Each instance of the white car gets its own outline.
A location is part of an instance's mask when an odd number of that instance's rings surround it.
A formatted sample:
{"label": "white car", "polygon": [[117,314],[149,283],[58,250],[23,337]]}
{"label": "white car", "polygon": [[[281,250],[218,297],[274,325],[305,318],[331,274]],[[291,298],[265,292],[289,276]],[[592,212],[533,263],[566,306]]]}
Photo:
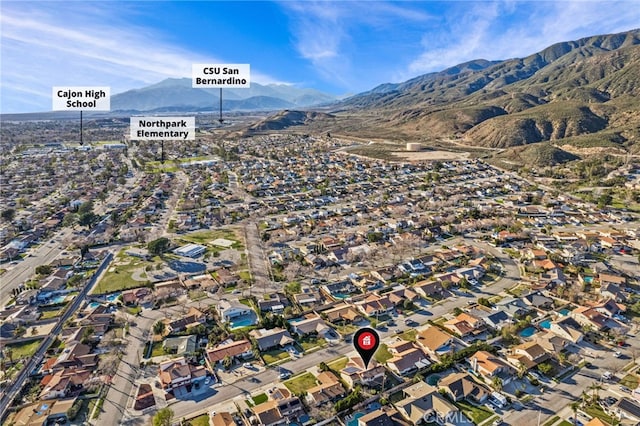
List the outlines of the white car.
{"label": "white car", "polygon": [[619,358],[623,355],[622,354],[620,351],[616,351],[614,354],[614,357]]}

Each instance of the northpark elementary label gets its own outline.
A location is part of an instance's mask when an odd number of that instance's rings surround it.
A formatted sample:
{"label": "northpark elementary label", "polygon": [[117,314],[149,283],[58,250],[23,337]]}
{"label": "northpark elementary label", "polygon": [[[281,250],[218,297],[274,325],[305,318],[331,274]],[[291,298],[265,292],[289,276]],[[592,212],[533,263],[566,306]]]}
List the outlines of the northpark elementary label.
{"label": "northpark elementary label", "polygon": [[130,140],[145,140],[149,141],[158,140],[195,140],[195,117],[131,117],[130,122]]}
{"label": "northpark elementary label", "polygon": [[192,64],[192,88],[250,88],[250,64]]}
{"label": "northpark elementary label", "polygon": [[55,112],[64,110],[71,111],[75,110],[78,111],[86,110],[101,111],[110,111],[110,87],[104,86],[77,86],[73,87],[61,86],[56,86],[52,88],[52,108]]}

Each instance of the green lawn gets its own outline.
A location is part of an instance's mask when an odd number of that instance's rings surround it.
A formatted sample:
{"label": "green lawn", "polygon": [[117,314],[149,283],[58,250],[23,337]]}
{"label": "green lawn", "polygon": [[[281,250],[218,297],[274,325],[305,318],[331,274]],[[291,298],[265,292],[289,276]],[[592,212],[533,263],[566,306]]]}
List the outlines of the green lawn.
{"label": "green lawn", "polygon": [[544,426],[550,426],[555,423],[555,422],[559,420],[559,416],[556,415],[547,420],[543,425]]}
{"label": "green lawn", "polygon": [[354,333],[354,332],[358,330],[358,327],[354,325],[350,324],[347,324],[343,325],[336,325],[336,330],[343,336]]}
{"label": "green lawn", "polygon": [[133,280],[132,275],[135,270],[146,267],[150,263],[137,258],[131,257],[124,254],[126,249],[122,249],[116,257],[101,280],[97,284],[91,294],[100,294],[140,287],[144,285],[145,282]]}
{"label": "green lawn", "polygon": [[298,342],[305,352],[317,347],[322,347],[326,346],[326,340],[323,338],[313,337],[309,337],[300,340]]}
{"label": "green lawn", "polygon": [[573,423],[566,421],[568,420],[564,420],[557,425],[558,426],[574,426]]}
{"label": "green lawn", "polygon": [[151,357],[160,356],[162,356],[166,354],[163,347],[162,346],[163,341],[153,342],[152,348]]}
{"label": "green lawn", "polygon": [[238,274],[239,278],[248,283],[249,282],[251,282],[251,275],[249,271],[239,271]]}
{"label": "green lawn", "polygon": [[[204,245],[208,245],[213,241],[220,238],[222,238],[235,242],[231,247],[235,249],[242,249],[243,245],[240,243],[241,239],[237,236],[235,231],[231,229],[220,229],[218,230],[206,230],[196,231],[188,234],[180,235],[180,239],[187,242]],[[217,247],[213,250],[223,250],[223,247]]]}
{"label": "green lawn", "polygon": [[619,384],[627,387],[631,389],[635,389],[638,385],[640,381],[637,375],[633,374],[627,374],[626,376],[621,379]]}
{"label": "green lawn", "polygon": [[4,345],[5,348],[11,348],[12,352],[12,359],[16,360],[22,357],[28,358],[34,355],[41,343],[41,338],[33,341],[21,343],[17,343]]}
{"label": "green lawn", "polygon": [[290,357],[289,353],[283,350],[271,350],[273,351],[262,352],[262,358],[266,364],[272,364],[281,361],[289,359]]}
{"label": "green lawn", "polygon": [[346,366],[348,362],[348,358],[346,357],[341,357],[328,363],[327,364],[330,368],[336,371],[338,371],[342,370]]}
{"label": "green lawn", "polygon": [[583,411],[592,417],[596,417],[605,422],[612,425],[618,423],[617,419],[614,418],[605,413],[603,409],[598,405],[593,405],[583,407]]}
{"label": "green lawn", "polygon": [[49,310],[42,310],[41,313],[40,320],[45,320],[54,318],[59,317],[62,313],[66,307],[62,307],[64,308]]}
{"label": "green lawn", "polygon": [[390,353],[386,344],[382,343],[379,347],[374,355],[375,360],[382,364],[393,357],[394,356]]}
{"label": "green lawn", "polygon": [[314,375],[308,372],[306,372],[291,379],[284,382],[284,384],[293,394],[297,395],[301,395],[308,390],[308,389],[317,385],[317,381]]}
{"label": "green lawn", "polygon": [[209,426],[209,417],[206,413],[202,415],[192,419],[188,420],[188,424],[192,426]]}
{"label": "green lawn", "polygon": [[455,403],[462,411],[464,415],[470,419],[476,425],[481,423],[486,420],[490,417],[494,415],[494,413],[486,408],[482,407],[478,407],[471,404],[465,401],[461,401]]}
{"label": "green lawn", "polygon": [[418,331],[414,329],[410,329],[400,334],[399,337],[405,341],[414,342],[416,341],[417,332]]}
{"label": "green lawn", "polygon": [[258,405],[267,401],[268,400],[268,396],[264,393],[262,393],[260,394],[252,397],[252,398],[254,405]]}

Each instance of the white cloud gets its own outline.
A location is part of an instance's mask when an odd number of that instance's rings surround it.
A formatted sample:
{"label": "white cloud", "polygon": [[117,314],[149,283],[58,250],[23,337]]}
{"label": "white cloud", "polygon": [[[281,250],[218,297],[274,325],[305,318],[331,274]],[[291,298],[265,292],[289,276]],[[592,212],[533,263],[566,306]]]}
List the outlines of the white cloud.
{"label": "white cloud", "polygon": [[625,31],[634,28],[640,21],[640,9],[637,2],[562,1],[552,2],[509,2],[487,2],[465,3],[463,7],[452,7],[451,12],[436,33],[451,34],[447,39],[432,37],[432,32],[425,33],[422,52],[402,71],[395,75],[395,81],[402,81],[420,74],[441,70],[474,59],[499,60],[527,56],[558,42],[572,40],[593,35]]}
{"label": "white cloud", "polygon": [[[134,8],[135,3],[85,2],[53,3],[42,2],[28,3],[4,3],[0,21],[2,28],[2,65],[0,84],[3,94],[1,108],[2,112],[23,111],[40,104],[40,110],[49,110],[51,87],[59,85],[108,85],[113,93],[118,93],[129,89],[156,82],[169,77],[190,77],[192,63],[225,63],[222,59],[196,53],[177,45],[156,30],[124,22],[123,17],[141,12]],[[264,83],[279,82],[252,69],[252,81]]]}

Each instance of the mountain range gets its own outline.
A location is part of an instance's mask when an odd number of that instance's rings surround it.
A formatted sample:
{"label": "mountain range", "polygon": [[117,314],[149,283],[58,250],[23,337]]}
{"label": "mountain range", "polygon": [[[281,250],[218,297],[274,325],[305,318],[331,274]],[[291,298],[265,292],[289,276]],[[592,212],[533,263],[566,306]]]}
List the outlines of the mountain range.
{"label": "mountain range", "polygon": [[[501,149],[540,143],[537,154],[541,158],[563,161],[573,158],[572,154],[595,148],[640,154],[640,30],[636,29],[622,33],[593,36],[574,41],[561,42],[526,57],[500,61],[474,60],[438,72],[422,75],[402,83],[387,83],[333,104],[328,111],[332,114],[326,122],[326,130],[367,137],[375,135],[403,140],[433,141],[446,139],[455,143]],[[312,126],[320,130],[323,117],[316,117]],[[261,122],[261,127],[268,128],[268,119]],[[282,120],[281,113],[273,119]]]}
{"label": "mountain range", "polygon": [[[206,89],[192,88],[192,80],[188,78],[169,78],[158,83],[138,89],[131,90],[111,96],[111,110],[115,112],[148,112],[217,110],[219,108],[220,94],[220,89]],[[250,89],[223,89],[222,100],[222,106],[225,111],[273,110],[291,108],[300,108],[335,101],[335,97],[313,89],[298,88],[294,86],[282,84],[276,84],[262,85],[252,81]]]}

